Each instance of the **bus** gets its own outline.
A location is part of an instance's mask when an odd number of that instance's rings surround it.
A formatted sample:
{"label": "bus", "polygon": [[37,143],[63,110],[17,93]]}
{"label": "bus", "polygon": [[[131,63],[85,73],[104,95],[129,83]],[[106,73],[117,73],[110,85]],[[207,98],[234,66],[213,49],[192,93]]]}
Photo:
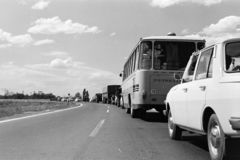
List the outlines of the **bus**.
{"label": "bus", "polygon": [[148,110],[154,109],[160,113],[163,117],[163,111],[165,108],[164,102],[167,94],[171,87],[175,85],[180,83],[180,80],[174,79],[174,74],[183,75],[184,70],[192,53],[201,49],[205,47],[205,40],[200,38],[191,38],[187,37],[177,36],[173,33],[166,36],[155,36],[140,38],[140,41],[136,45],[130,55],[127,59],[124,65],[123,72],[119,74],[122,78],[122,82],[121,86],[122,90],[122,102],[121,102],[124,106],[122,107],[126,109],[126,113],[130,113],[132,118],[135,118],[140,116],[144,116]]}

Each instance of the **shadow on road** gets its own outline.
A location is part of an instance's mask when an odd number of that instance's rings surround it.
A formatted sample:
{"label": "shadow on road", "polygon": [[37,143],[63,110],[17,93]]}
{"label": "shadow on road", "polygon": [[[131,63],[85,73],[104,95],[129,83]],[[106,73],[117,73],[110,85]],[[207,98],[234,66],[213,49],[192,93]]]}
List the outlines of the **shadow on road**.
{"label": "shadow on road", "polygon": [[140,118],[143,120],[149,122],[158,122],[167,123],[167,118],[166,117],[161,115],[160,113],[156,112],[147,112],[145,116]]}
{"label": "shadow on road", "polygon": [[[186,141],[208,152],[209,152],[207,138],[207,136],[203,136],[196,134],[191,134],[188,132],[183,132],[182,138],[181,141]],[[236,148],[238,148],[240,144],[240,140],[237,141],[236,139],[226,139],[226,149],[227,157],[223,157],[225,158],[222,160],[239,160],[240,158],[240,154]]]}
{"label": "shadow on road", "polygon": [[206,151],[210,151],[208,149],[207,137],[206,136],[202,136],[197,134],[191,134],[188,132],[187,131],[185,135],[185,132],[183,132],[182,139],[180,140],[185,141],[186,141]]}

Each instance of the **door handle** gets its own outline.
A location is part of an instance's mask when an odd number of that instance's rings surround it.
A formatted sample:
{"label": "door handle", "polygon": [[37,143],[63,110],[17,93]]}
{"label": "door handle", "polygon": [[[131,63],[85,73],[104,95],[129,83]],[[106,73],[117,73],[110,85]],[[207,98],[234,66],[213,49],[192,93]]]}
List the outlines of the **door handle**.
{"label": "door handle", "polygon": [[188,89],[187,88],[183,88],[184,92],[187,92]]}
{"label": "door handle", "polygon": [[207,86],[200,86],[199,88],[203,91],[205,91],[206,87]]}

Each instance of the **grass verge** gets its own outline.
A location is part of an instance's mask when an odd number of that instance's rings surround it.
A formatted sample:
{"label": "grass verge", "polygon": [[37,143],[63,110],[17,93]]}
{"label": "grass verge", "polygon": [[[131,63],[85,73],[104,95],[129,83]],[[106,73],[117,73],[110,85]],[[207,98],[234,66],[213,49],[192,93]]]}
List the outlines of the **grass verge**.
{"label": "grass verge", "polygon": [[49,110],[54,110],[67,108],[77,106],[79,105],[79,103],[73,102],[69,102],[69,104],[66,102],[47,101],[39,100],[1,100],[0,103],[0,118],[12,116],[16,114],[21,114],[29,112],[39,112]]}

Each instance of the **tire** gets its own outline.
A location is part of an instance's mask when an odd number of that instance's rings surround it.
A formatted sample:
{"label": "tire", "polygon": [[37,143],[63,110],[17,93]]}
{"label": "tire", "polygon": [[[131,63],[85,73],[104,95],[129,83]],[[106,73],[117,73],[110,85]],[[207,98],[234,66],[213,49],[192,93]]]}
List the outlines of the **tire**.
{"label": "tire", "polygon": [[209,120],[208,127],[207,135],[208,145],[210,156],[212,160],[222,160],[224,156],[225,152],[225,135],[223,131],[220,123],[216,115],[217,114],[212,114]]}
{"label": "tire", "polygon": [[182,133],[182,129],[177,126],[177,125],[173,123],[173,118],[171,112],[171,110],[169,110],[168,117],[168,130],[170,138],[174,140],[180,140],[181,138]]}

